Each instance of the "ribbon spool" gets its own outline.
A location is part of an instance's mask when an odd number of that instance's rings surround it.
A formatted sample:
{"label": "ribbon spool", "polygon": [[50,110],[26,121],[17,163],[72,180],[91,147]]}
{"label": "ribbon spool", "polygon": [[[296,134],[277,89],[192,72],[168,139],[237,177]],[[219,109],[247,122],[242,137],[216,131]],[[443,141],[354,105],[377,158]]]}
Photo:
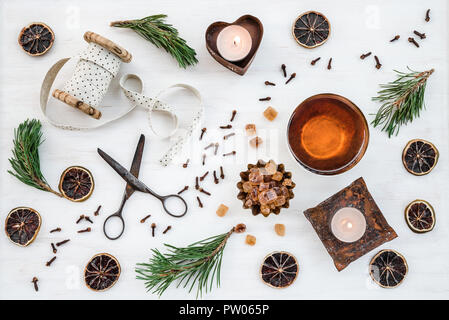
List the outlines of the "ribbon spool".
{"label": "ribbon spool", "polygon": [[74,73],[69,81],[65,85],[63,90],[55,89],[52,95],[59,100],[70,106],[78,109],[96,119],[101,118],[101,112],[96,108],[101,102],[109,87],[110,83],[119,71],[121,62],[129,63],[133,56],[126,50],[110,40],[95,33],[89,31],[84,34],[84,40],[89,43],[87,50],[80,54],[80,59],[77,64]]}

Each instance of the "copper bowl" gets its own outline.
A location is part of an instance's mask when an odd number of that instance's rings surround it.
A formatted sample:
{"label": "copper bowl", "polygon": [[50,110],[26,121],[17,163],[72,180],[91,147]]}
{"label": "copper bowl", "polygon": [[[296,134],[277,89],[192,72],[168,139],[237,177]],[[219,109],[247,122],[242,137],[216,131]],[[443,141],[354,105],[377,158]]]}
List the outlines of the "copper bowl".
{"label": "copper bowl", "polygon": [[293,112],[288,123],[287,134],[289,148],[295,159],[306,169],[317,174],[326,175],[334,175],[342,173],[354,167],[362,158],[367,148],[369,140],[369,131],[367,122],[362,112],[355,104],[345,97],[334,94],[327,93],[312,96],[303,101]]}

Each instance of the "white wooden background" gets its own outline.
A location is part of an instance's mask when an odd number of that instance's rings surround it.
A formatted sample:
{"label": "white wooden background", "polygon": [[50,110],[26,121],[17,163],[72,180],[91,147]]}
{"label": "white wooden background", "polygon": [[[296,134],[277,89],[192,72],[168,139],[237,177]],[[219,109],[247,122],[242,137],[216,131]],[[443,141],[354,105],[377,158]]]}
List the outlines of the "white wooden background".
{"label": "white wooden background", "polygon": [[[176,1],[172,0],[92,1],[4,1],[0,3],[1,42],[0,165],[1,221],[15,206],[31,206],[41,213],[44,222],[36,241],[28,247],[21,248],[11,243],[4,234],[0,238],[0,298],[103,299],[157,299],[155,295],[145,292],[144,283],[135,279],[134,265],[149,258],[151,248],[161,248],[163,242],[181,246],[209,236],[227,231],[234,223],[247,223],[249,233],[258,237],[254,248],[244,244],[244,235],[233,235],[226,248],[222,269],[222,286],[203,298],[208,299],[344,299],[349,298],[364,299],[449,298],[448,113],[448,8],[445,0],[369,1],[294,0],[284,1]],[[183,82],[196,86],[203,94],[206,112],[204,123],[210,130],[200,147],[195,136],[193,146],[169,168],[161,168],[156,161],[167,147],[166,141],[158,141],[147,127],[144,110],[137,110],[122,120],[97,130],[86,132],[70,132],[51,127],[39,111],[39,93],[41,82],[48,68],[59,59],[79,53],[85,46],[82,36],[87,29],[111,38],[131,51],[135,59],[121,71],[137,73],[144,79],[146,92],[152,94],[171,84]],[[331,92],[344,95],[356,103],[370,121],[379,104],[370,101],[381,83],[394,79],[393,69],[405,70],[407,66],[419,70],[435,68],[426,92],[427,109],[419,120],[402,129],[399,136],[389,139],[377,129],[371,129],[371,139],[366,155],[355,168],[339,176],[323,177],[307,172],[292,160],[285,144],[286,124],[293,109],[304,99],[313,94]],[[339,273],[302,211],[322,201],[360,176],[364,177],[374,198],[399,237],[381,248],[395,248],[407,258],[410,270],[403,284],[394,290],[382,289],[372,283],[368,274],[368,263],[377,250],[369,253]],[[177,220],[164,215],[159,203],[147,195],[135,193],[124,208],[127,230],[120,240],[108,241],[101,232],[103,219],[118,208],[125,184],[95,152],[99,146],[125,165],[129,167],[139,134],[146,134],[147,142],[140,175],[143,181],[161,193],[174,193],[206,170],[200,163],[201,147],[222,137],[222,132],[212,132],[220,125],[226,124],[231,112],[236,107],[239,111],[234,124],[239,134],[219,154],[237,148],[240,157],[225,160],[226,181],[215,186],[209,176],[204,187],[214,195],[208,198],[201,196],[205,204],[203,209],[197,208],[194,190],[185,193],[191,208],[185,219]],[[14,128],[26,118],[42,119],[45,141],[40,149],[42,170],[52,186],[57,187],[61,172],[70,165],[84,165],[94,173],[96,185],[92,198],[83,203],[73,203],[24,185],[7,173]],[[238,173],[259,157],[285,163],[297,185],[291,207],[277,216],[252,216],[236,198]],[[205,47],[204,33],[208,25],[217,20],[232,21],[247,13],[258,16],[264,25],[265,34],[258,53],[247,74],[241,77],[222,67],[210,56]],[[187,70],[180,69],[170,56],[140,38],[130,30],[113,29],[108,26],[111,20],[136,18],[166,12],[169,21],[198,53],[199,64]],[[275,290],[263,284],[259,278],[259,267],[264,256],[274,250],[288,250],[298,258],[300,265],[299,277],[293,285],[283,290]],[[331,21],[332,35],[325,45],[313,50],[307,50],[297,45],[291,35],[291,25],[298,14],[311,9],[323,12]],[[109,252],[117,257],[122,267],[122,274],[117,284],[108,292],[96,293],[86,288],[82,279],[82,271],[89,258],[99,252]],[[414,137],[433,141],[440,151],[440,161],[432,174],[416,178],[405,171],[401,162],[401,153],[405,143]],[[52,27],[56,35],[54,47],[44,57],[32,58],[22,52],[17,43],[17,36],[23,26],[34,21],[44,21]],[[404,221],[403,210],[408,203],[417,198],[427,199],[436,208],[437,224],[432,232],[420,236],[411,232]],[[255,122],[269,145],[257,155],[247,151],[247,143],[241,132],[245,124]],[[99,203],[103,206],[90,234],[77,234],[76,230],[87,226],[73,223],[82,214],[92,214]],[[50,242],[71,238],[68,244],[58,250],[57,259],[49,269],[44,263],[52,257]],[[415,28],[429,36],[418,50],[406,41]],[[298,76],[288,86],[284,85],[279,66],[283,63]],[[384,67],[377,72],[372,57],[362,62],[358,56],[368,50],[378,55]],[[181,289],[170,288],[163,297],[173,299],[195,298]],[[51,99],[52,116],[77,114]],[[269,104],[279,111],[279,117],[271,123],[263,119],[262,112]],[[286,224],[286,237],[277,237],[272,229],[275,223]],[[216,217],[215,210],[221,202],[231,207],[224,218]],[[209,157],[206,168],[213,171],[224,160],[220,157]],[[187,170],[180,167],[186,156],[194,157],[194,164]],[[39,276],[40,291],[35,293],[30,282],[33,276]],[[149,227],[150,222],[158,223],[157,236],[152,239]],[[149,212],[153,215],[148,224],[142,225],[138,221]],[[431,22],[423,22],[426,8],[431,8]],[[274,99],[269,103],[259,102],[257,98],[270,95]],[[314,68],[308,63],[317,56],[323,57]],[[333,70],[327,71],[326,65],[329,57],[333,57]],[[264,80],[276,81],[277,87],[265,87]],[[161,231],[168,223],[174,228],[163,236]],[[64,232],[49,234],[49,230],[61,226]],[[388,43],[396,33],[401,35],[399,42]],[[112,89],[111,95],[120,96],[117,90]]]}

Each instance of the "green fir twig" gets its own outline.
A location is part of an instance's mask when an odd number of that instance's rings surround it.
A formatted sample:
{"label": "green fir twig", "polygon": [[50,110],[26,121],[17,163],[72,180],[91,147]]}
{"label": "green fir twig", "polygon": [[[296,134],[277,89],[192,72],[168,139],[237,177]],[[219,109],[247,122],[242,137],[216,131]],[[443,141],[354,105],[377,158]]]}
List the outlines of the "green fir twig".
{"label": "green fir twig", "polygon": [[168,17],[164,14],[158,14],[139,19],[119,21],[114,21],[109,24],[114,27],[127,28],[132,29],[145,39],[149,41],[157,47],[162,48],[176,59],[180,67],[185,68],[198,62],[195,50],[188,46],[185,40],[178,36],[178,30],[171,25],[164,22],[164,18]]}
{"label": "green fir twig", "polygon": [[13,142],[14,146],[12,150],[13,157],[9,159],[13,171],[8,170],[9,173],[24,183],[38,189],[53,193],[61,197],[63,196],[58,192],[53,190],[49,185],[43,175],[40,168],[40,162],[38,149],[42,142],[41,124],[39,120],[33,119],[31,120],[27,120],[22,123],[15,129]]}
{"label": "green fir twig", "polygon": [[424,96],[427,80],[434,71],[434,69],[421,72],[414,71],[409,68],[409,73],[394,70],[397,74],[397,80],[379,86],[383,89],[378,92],[378,96],[372,98],[373,101],[378,101],[382,103],[372,123],[373,127],[382,126],[382,131],[387,132],[390,138],[393,134],[397,135],[401,126],[413,121],[420,116],[420,111],[425,108],[424,101]]}
{"label": "green fir twig", "polygon": [[150,258],[149,263],[141,263],[137,264],[136,272],[138,273],[137,279],[144,280],[147,291],[152,291],[160,296],[173,282],[177,282],[177,287],[183,286],[185,289],[187,286],[190,294],[196,283],[197,289],[197,297],[202,296],[203,290],[206,292],[211,291],[215,279],[217,287],[220,285],[220,274],[224,249],[228,240],[232,233],[239,232],[234,226],[229,232],[208,238],[194,243],[184,248],[179,248],[171,245],[165,244],[168,249],[168,253],[162,254],[158,249],[152,249],[153,256]]}

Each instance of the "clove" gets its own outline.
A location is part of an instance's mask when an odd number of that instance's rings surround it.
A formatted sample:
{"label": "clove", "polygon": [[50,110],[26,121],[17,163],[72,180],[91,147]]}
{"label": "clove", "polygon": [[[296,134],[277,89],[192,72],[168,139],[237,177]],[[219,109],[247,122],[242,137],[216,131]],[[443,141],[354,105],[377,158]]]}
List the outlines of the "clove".
{"label": "clove", "polygon": [[77,225],[79,222],[85,218],[84,214],[83,216],[82,214],[76,222]]}
{"label": "clove", "polygon": [[287,65],[283,64],[282,63],[281,68],[283,72],[284,78],[288,77],[287,76],[286,70],[286,66]]}
{"label": "clove", "polygon": [[169,224],[169,226],[167,226],[165,230],[164,229],[163,234],[165,234],[172,228]]}
{"label": "clove", "polygon": [[198,190],[199,188],[199,186],[198,177],[195,177],[195,189]]}
{"label": "clove", "polygon": [[413,37],[409,37],[408,40],[411,44],[412,42],[417,48],[421,47],[419,45]]}
{"label": "clove", "polygon": [[226,135],[223,137],[223,140],[226,140],[230,137],[235,135],[235,133],[231,133]]}
{"label": "clove", "polygon": [[152,237],[156,236],[155,235],[155,232],[156,224],[154,223],[151,224],[152,233]]}
{"label": "clove", "polygon": [[206,171],[204,175],[203,173],[203,176],[200,177],[199,180],[202,181],[204,180],[207,175],[208,175],[209,171]]}
{"label": "clove", "polygon": [[220,129],[231,129],[232,127],[233,126],[229,124],[225,126],[220,126]]}
{"label": "clove", "polygon": [[140,220],[140,223],[145,223],[146,220],[151,217],[151,214],[150,214],[146,216]]}
{"label": "clove", "polygon": [[90,218],[89,216],[85,216],[84,219],[89,222],[93,224],[93,222]]}
{"label": "clove", "polygon": [[32,281],[31,282],[33,283],[35,291],[38,292],[38,284],[37,286],[38,279],[37,277],[33,277]]}
{"label": "clove", "polygon": [[58,247],[70,241],[70,239],[65,239],[67,240],[64,240],[60,242],[56,243],[57,248]]}
{"label": "clove", "polygon": [[330,70],[331,70],[332,66],[332,58],[330,58],[328,64],[327,69]]}
{"label": "clove", "polygon": [[272,82],[268,81],[266,81],[263,83],[267,86],[276,86],[276,84]]}
{"label": "clove", "polygon": [[179,195],[185,191],[187,191],[189,188],[190,187],[186,185],[184,188],[177,193]]}
{"label": "clove", "polygon": [[55,243],[51,243],[52,250],[55,255],[57,252],[57,250],[54,244]]}
{"label": "clove", "polygon": [[60,227],[58,227],[50,231],[50,233],[59,232],[62,230]]}
{"label": "clove", "polygon": [[311,61],[311,65],[313,65],[313,67],[316,63],[317,62],[322,58],[320,57],[317,58]]}
{"label": "clove", "polygon": [[200,208],[203,208],[203,205],[199,197],[198,196],[196,197]]}
{"label": "clove", "polygon": [[389,41],[392,42],[397,41],[400,37],[400,35],[397,35],[392,39]]}
{"label": "clove", "polygon": [[375,54],[374,58],[376,62],[376,66],[375,64],[376,69],[380,69],[382,65],[379,60],[379,59]]}
{"label": "clove", "polygon": [[286,84],[287,84],[293,79],[296,77],[296,73],[292,73],[290,77],[285,83]]}
{"label": "clove", "polygon": [[214,155],[217,155],[218,147],[219,147],[219,143],[215,143]]}
{"label": "clove", "polygon": [[91,228],[89,226],[88,228],[80,230],[77,232],[80,233],[91,232]]}
{"label": "clove", "polygon": [[98,216],[99,214],[99,212],[102,206],[100,204],[95,212],[94,211],[94,216]]}
{"label": "clove", "polygon": [[369,53],[363,54],[361,55],[360,58],[361,59],[363,60],[372,54],[372,52],[367,52]]}
{"label": "clove", "polygon": [[224,167],[220,166],[220,178],[223,179],[225,178],[224,171],[223,173],[223,168]]}
{"label": "clove", "polygon": [[191,159],[187,159],[185,163],[181,166],[183,166],[183,168],[187,168],[190,160]]}
{"label": "clove", "polygon": [[426,39],[426,35],[425,33],[421,33],[415,30],[412,32],[419,37],[420,37],[421,41],[423,39]]}
{"label": "clove", "polygon": [[209,145],[204,148],[204,150],[206,150],[214,146],[214,143],[210,143]]}
{"label": "clove", "polygon": [[268,97],[263,98],[259,98],[259,101],[270,101],[271,99],[272,98],[268,96]]}
{"label": "clove", "polygon": [[430,20],[430,10],[429,8],[426,12],[425,19],[426,22],[429,22]]}
{"label": "clove", "polygon": [[202,188],[199,188],[199,192],[206,194],[206,195],[211,196],[211,193],[207,191]]}
{"label": "clove", "polygon": [[199,140],[202,140],[203,136],[207,129],[208,128],[203,128],[202,127],[200,136]]}
{"label": "clove", "polygon": [[206,155],[207,154],[203,154],[202,159],[202,165],[204,166],[205,165]]}
{"label": "clove", "polygon": [[234,110],[233,109],[230,121],[231,123],[233,121],[237,113],[237,112],[238,111]]}
{"label": "clove", "polygon": [[46,262],[46,266],[48,267],[55,261],[57,257],[55,255],[53,258]]}
{"label": "clove", "polygon": [[216,171],[214,169],[213,173],[214,179],[214,183],[217,184],[219,183],[219,181],[216,175]]}
{"label": "clove", "polygon": [[234,151],[227,153],[223,154],[223,158],[224,157],[231,155],[235,155],[236,153],[236,151]]}

